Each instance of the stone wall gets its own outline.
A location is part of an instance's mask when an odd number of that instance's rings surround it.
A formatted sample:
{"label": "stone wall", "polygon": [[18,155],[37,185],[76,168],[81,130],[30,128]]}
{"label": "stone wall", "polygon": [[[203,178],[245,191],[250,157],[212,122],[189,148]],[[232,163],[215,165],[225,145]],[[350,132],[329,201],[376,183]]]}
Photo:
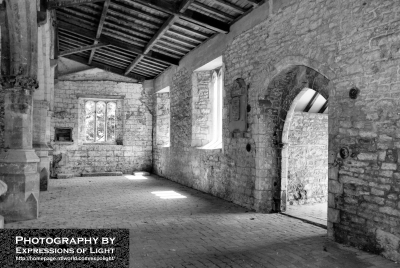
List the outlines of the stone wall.
{"label": "stone wall", "polygon": [[299,112],[295,112],[291,120],[288,138],[288,157],[289,159],[288,163],[287,196],[289,205],[293,205],[320,202],[326,202],[328,195],[328,114],[320,114]]}
{"label": "stone wall", "polygon": [[[216,36],[187,55],[177,68],[158,77],[155,82],[157,89],[162,80],[171,83],[171,147],[166,150],[155,149],[154,172],[176,181],[259,211],[278,211],[280,202],[281,146],[282,121],[293,98],[283,98],[289,93],[295,96],[301,89],[302,82],[309,86],[321,79],[321,90],[325,98],[329,97],[329,159],[328,236],[339,241],[382,254],[391,259],[399,261],[400,222],[399,193],[400,165],[398,155],[400,138],[398,134],[400,82],[399,68],[400,64],[400,6],[397,1],[359,0],[334,1],[320,0],[272,0],[266,2],[255,11],[232,26],[229,34]],[[192,135],[192,92],[191,75],[194,70],[222,54],[225,67],[225,96],[229,96],[233,81],[237,78],[243,78],[249,87],[248,136],[233,139],[227,129],[228,99],[224,98],[224,129],[223,150],[196,150],[189,145]],[[349,99],[349,90],[353,87],[360,88],[358,99]],[[322,74],[319,79],[307,79],[314,76],[312,69]],[[308,66],[311,70],[295,70],[294,66]],[[344,152],[345,160],[340,157],[340,151]],[[251,147],[250,151],[245,150],[247,145]],[[324,81],[322,76],[326,76],[328,83]]]}
{"label": "stone wall", "polygon": [[[60,81],[56,84],[54,112],[51,125],[51,136],[53,141],[55,127],[73,127],[73,142],[52,142],[54,149],[54,155],[61,155],[64,159],[58,163],[57,173],[72,173],[78,176],[82,173],[94,172],[117,171],[128,173],[139,170],[150,170],[152,159],[152,115],[149,109],[152,105],[150,94],[152,89],[146,89],[140,84],[122,82],[102,81]],[[102,144],[86,143],[84,136],[83,127],[84,107],[82,99],[77,97],[83,95],[88,95],[92,98],[106,96],[125,97],[117,101],[117,137],[122,137],[123,145],[118,145],[114,142],[110,144]]]}

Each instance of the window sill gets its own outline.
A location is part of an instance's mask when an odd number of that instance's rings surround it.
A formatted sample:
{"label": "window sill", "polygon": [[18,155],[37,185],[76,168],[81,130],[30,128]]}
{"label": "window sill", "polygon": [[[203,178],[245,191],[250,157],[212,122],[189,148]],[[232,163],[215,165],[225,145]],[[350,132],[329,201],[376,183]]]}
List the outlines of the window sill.
{"label": "window sill", "polygon": [[[114,143],[109,143],[103,142],[101,143],[83,143],[83,145],[116,145],[118,144]],[[119,146],[124,146],[122,145],[118,145]]]}

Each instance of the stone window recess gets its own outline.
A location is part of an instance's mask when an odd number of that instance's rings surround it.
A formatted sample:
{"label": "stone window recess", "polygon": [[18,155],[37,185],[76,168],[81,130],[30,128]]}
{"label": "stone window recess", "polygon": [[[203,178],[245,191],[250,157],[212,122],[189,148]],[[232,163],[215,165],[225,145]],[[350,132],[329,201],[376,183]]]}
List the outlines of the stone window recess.
{"label": "stone window recess", "polygon": [[194,77],[195,81],[193,91],[194,96],[193,109],[193,130],[192,145],[200,149],[218,149],[222,148],[222,119],[223,97],[223,68],[219,68],[211,71],[196,72]]}
{"label": "stone window recess", "polygon": [[122,144],[124,124],[124,117],[122,116],[123,110],[123,100],[121,96],[118,100],[118,96],[100,96],[97,98],[91,96],[84,98],[79,98],[79,143],[84,144],[89,144],[93,143],[98,144]]}

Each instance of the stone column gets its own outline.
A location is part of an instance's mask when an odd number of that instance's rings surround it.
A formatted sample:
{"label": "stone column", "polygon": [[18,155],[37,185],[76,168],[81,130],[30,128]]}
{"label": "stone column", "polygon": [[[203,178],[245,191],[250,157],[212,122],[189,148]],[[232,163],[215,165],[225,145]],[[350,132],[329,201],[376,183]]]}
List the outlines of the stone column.
{"label": "stone column", "polygon": [[52,75],[52,69],[50,66],[50,51],[51,47],[50,32],[50,27],[51,21],[47,19],[47,22],[38,28],[38,74],[37,74],[40,87],[34,92],[33,131],[33,147],[40,159],[38,166],[38,172],[40,175],[40,191],[47,191],[50,172],[50,167],[49,152],[51,149],[48,145],[50,138],[50,119],[48,111],[49,111],[50,99],[50,91],[53,90],[50,85],[50,80],[54,79]]}
{"label": "stone column", "polygon": [[39,160],[32,147],[32,127],[33,91],[38,87],[37,78],[37,10],[36,1],[18,0],[5,0],[2,7],[1,40],[2,55],[1,62],[1,85],[6,94],[4,103],[5,115],[4,149],[0,150],[0,179],[6,184],[8,189],[4,195],[0,197],[0,214],[4,216],[6,222],[34,219],[38,217],[39,183],[39,175],[37,171],[37,164]]}

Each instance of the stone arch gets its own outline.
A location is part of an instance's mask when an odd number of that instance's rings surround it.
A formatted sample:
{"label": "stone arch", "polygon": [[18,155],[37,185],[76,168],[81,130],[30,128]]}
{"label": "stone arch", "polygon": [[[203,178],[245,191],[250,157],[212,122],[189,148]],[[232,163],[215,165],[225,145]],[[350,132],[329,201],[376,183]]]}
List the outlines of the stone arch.
{"label": "stone arch", "polygon": [[[258,103],[258,119],[255,126],[258,136],[256,140],[256,175],[254,195],[255,201],[254,206],[256,210],[264,212],[276,212],[280,211],[281,199],[281,176],[282,140],[282,134],[286,117],[291,105],[298,94],[306,87],[310,88],[320,93],[324,98],[328,99],[333,87],[331,82],[336,76],[334,72],[326,65],[312,59],[299,56],[288,56],[279,61],[270,68],[270,72],[265,79],[263,85],[259,92]],[[287,88],[284,93],[282,88]]]}

